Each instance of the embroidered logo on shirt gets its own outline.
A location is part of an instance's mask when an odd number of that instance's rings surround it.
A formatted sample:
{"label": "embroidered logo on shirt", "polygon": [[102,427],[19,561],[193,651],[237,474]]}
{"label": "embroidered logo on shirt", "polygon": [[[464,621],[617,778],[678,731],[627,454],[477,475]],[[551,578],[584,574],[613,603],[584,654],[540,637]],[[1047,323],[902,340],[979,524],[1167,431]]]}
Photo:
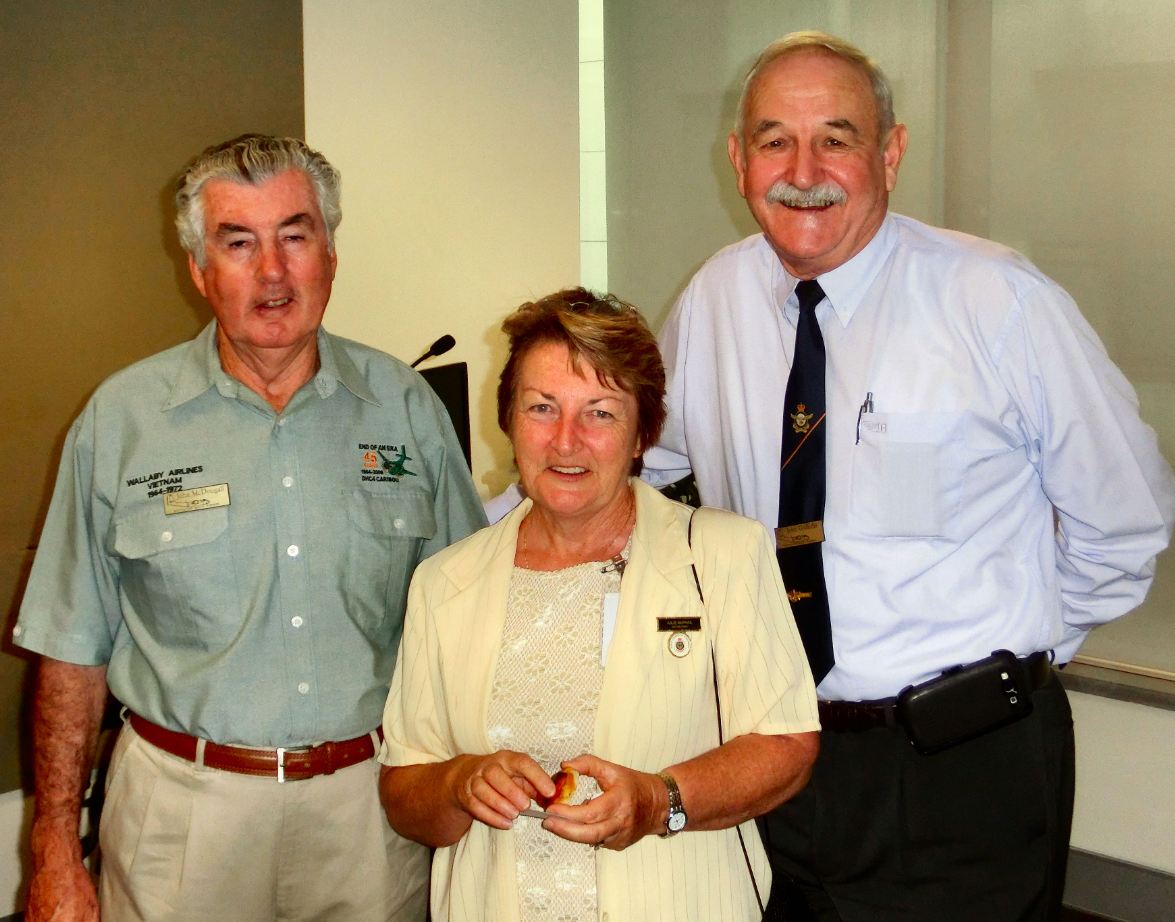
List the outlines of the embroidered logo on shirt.
{"label": "embroidered logo on shirt", "polygon": [[407,454],[406,445],[359,443],[358,447],[362,454],[362,464],[361,477],[362,481],[385,482],[398,482],[405,476],[417,476],[416,472],[409,469],[406,464],[414,459]]}
{"label": "embroidered logo on shirt", "polygon": [[127,487],[146,485],[148,498],[168,493],[181,492],[184,488],[184,476],[202,473],[204,469],[203,465],[190,466],[173,468],[167,471],[157,471],[139,475],[125,480]]}

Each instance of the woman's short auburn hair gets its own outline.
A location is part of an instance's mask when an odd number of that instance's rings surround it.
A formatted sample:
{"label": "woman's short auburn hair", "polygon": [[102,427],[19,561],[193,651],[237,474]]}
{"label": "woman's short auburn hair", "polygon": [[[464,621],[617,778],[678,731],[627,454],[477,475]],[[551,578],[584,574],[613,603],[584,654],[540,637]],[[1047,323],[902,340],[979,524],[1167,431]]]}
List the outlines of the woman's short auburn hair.
{"label": "woman's short auburn hair", "polygon": [[[524,303],[504,320],[502,328],[509,340],[509,356],[500,377],[497,394],[498,420],[500,428],[509,436],[518,367],[525,356],[537,345],[553,342],[567,346],[573,370],[582,375],[581,360],[591,366],[600,382],[632,395],[636,399],[638,443],[642,451],[655,444],[661,433],[666,417],[665,396],[666,384],[664,367],[656,339],[636,308],[610,294],[598,295],[582,287],[562,290],[532,302]],[[633,462],[632,474],[638,474],[643,466],[639,455]]]}

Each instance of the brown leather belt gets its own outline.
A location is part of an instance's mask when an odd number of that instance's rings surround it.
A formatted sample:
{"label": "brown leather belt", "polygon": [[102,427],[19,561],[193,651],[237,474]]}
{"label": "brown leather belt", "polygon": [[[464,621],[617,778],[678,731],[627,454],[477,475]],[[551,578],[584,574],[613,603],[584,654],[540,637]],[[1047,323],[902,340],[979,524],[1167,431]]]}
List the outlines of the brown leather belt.
{"label": "brown leather belt", "polygon": [[[303,780],[337,771],[370,759],[377,751],[371,733],[344,741],[324,743],[313,747],[294,749],[255,749],[204,742],[203,765],[210,768],[241,774],[276,778],[277,782]],[[191,762],[197,762],[198,738],[159,726],[130,711],[127,717],[131,726],[140,737],[165,752]],[[382,741],[382,728],[377,728],[376,733]]]}
{"label": "brown leather belt", "polygon": [[[835,732],[860,732],[884,727],[893,728],[898,727],[896,697],[869,701],[838,701],[818,700],[819,716],[823,730]],[[1038,652],[1022,660],[1027,678],[1030,694],[1045,685],[1052,673],[1050,655],[1046,652]]]}

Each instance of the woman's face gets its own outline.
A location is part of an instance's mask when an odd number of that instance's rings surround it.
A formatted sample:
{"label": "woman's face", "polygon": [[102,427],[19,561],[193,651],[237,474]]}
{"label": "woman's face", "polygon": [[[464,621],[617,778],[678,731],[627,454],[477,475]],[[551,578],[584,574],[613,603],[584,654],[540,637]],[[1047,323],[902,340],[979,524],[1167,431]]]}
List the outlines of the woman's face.
{"label": "woman's face", "polygon": [[642,451],[637,434],[637,404],[635,396],[599,382],[594,368],[581,358],[579,374],[572,367],[566,345],[548,341],[534,346],[524,355],[518,367],[510,423],[510,433],[522,484],[537,508],[557,518],[572,518],[586,521],[624,501],[630,464]]}

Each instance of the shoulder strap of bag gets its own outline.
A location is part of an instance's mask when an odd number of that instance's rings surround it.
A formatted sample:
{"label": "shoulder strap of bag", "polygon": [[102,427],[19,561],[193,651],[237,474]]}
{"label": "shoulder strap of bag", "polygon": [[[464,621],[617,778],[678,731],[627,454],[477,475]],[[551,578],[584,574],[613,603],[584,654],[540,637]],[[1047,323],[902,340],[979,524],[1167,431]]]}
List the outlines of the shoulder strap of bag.
{"label": "shoulder strap of bag", "polygon": [[[699,598],[704,609],[706,605],[705,597],[696,564],[693,558],[693,535],[695,520],[700,509],[695,508],[691,513],[687,528],[687,542],[691,551],[691,569]],[[710,647],[712,670],[712,678],[716,708],[716,715],[719,743],[720,747],[725,741],[720,702],[719,684],[717,678],[716,657],[713,640]],[[765,908],[750,861],[741,825],[736,825],[736,830],[758,907],[761,916],[765,915]]]}

